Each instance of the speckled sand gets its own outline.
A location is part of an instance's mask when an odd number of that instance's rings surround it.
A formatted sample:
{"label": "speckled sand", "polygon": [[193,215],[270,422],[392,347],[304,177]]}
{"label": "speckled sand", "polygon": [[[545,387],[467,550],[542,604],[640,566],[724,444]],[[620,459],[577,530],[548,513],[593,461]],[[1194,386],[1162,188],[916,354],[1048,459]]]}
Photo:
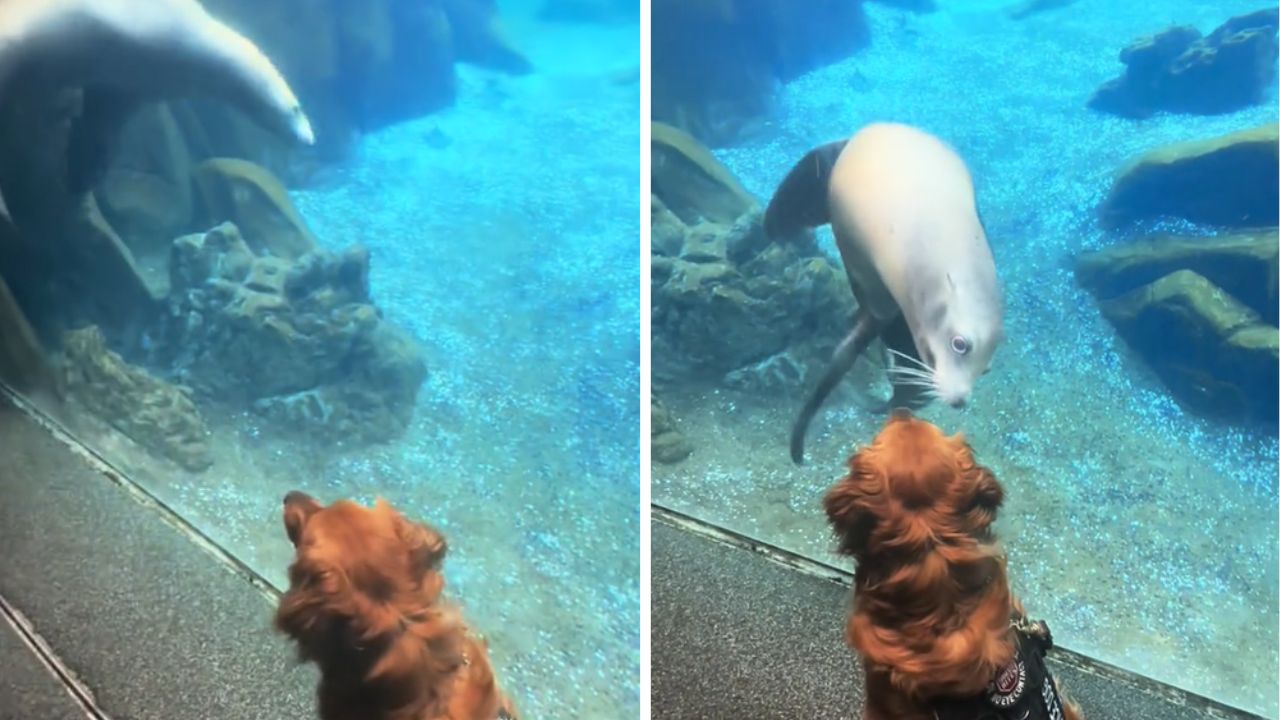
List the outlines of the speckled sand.
{"label": "speckled sand", "polygon": [[[762,201],[797,159],[813,145],[846,135],[864,122],[885,119],[916,123],[952,141],[971,164],[1006,296],[1008,339],[965,413],[935,406],[922,414],[949,431],[963,430],[1006,487],[1008,501],[999,527],[1010,551],[1012,576],[1032,612],[1047,617],[1062,645],[1274,718],[1277,714],[1277,439],[1273,436],[1215,425],[1184,413],[1118,339],[1068,269],[1072,254],[1116,241],[1097,230],[1092,212],[1109,187],[1110,174],[1122,161],[1156,144],[1214,135],[1277,120],[1275,98],[1263,106],[1220,117],[1160,117],[1138,123],[1090,112],[1084,104],[1096,86],[1119,73],[1118,51],[1131,40],[1175,22],[1195,25],[1207,33],[1228,17],[1262,8],[1257,1],[1118,3],[1089,0],[1015,24],[994,11],[1007,3],[940,1],[943,12],[919,16],[868,3],[873,45],[858,56],[802,77],[784,88],[777,116],[755,138],[717,154]],[[870,440],[883,419],[858,408],[848,393],[828,406],[810,429],[807,467],[791,466],[786,435],[801,398],[755,397],[685,388],[662,396],[697,450],[679,466],[654,466],[654,500],[827,561],[835,561],[819,500],[857,444]]]}

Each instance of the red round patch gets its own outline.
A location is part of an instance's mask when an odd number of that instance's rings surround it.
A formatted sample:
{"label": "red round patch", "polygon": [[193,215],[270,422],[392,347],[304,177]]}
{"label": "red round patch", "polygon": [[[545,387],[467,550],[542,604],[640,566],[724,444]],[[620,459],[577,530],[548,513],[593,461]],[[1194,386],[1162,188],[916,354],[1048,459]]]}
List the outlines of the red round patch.
{"label": "red round patch", "polygon": [[1020,678],[1020,674],[1018,664],[1016,659],[1008,664],[997,676],[995,686],[997,691],[1003,694],[1008,694],[1014,691],[1018,686]]}

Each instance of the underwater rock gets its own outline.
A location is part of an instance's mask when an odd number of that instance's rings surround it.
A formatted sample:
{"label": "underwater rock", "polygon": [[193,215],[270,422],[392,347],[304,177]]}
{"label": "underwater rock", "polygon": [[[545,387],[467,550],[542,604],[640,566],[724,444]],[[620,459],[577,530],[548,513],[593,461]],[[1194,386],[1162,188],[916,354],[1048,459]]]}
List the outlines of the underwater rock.
{"label": "underwater rock", "polygon": [[169,318],[162,340],[164,360],[186,384],[220,402],[252,407],[268,416],[288,422],[296,430],[329,440],[382,441],[397,437],[410,422],[418,391],[427,374],[421,351],[407,335],[383,320],[369,298],[368,252],[357,245],[339,254],[317,249],[294,260],[254,254],[234,224],[224,223],[205,233],[178,238],[173,245]]}
{"label": "underwater rock", "polygon": [[192,215],[191,175],[192,158],[182,131],[167,103],[154,103],[139,111],[125,126],[119,145],[120,149],[102,181],[95,190],[103,215],[125,240],[136,255],[166,254],[172,238],[186,230]]}
{"label": "underwater rock", "polygon": [[1280,154],[1277,150],[1279,138],[1277,124],[1272,123],[1220,137],[1171,145],[1155,149],[1131,162],[1119,172],[1110,193],[1099,209],[1103,226],[1115,228],[1134,221],[1173,217],[1210,225],[1246,228],[1276,225],[1280,218],[1276,201],[1280,188]]}
{"label": "underwater rock", "polygon": [[92,270],[75,288],[82,302],[93,307],[89,316],[116,330],[145,325],[159,315],[165,289],[163,279],[143,271],[128,248],[101,213],[94,196],[89,194],[81,204],[78,212],[70,221],[66,235],[76,246],[66,259],[68,267]]}
{"label": "underwater rock", "polygon": [[306,223],[291,201],[285,188],[268,170],[248,161],[232,158],[214,158],[201,163],[192,175],[199,200],[198,221],[208,227],[224,222],[232,222],[255,243],[254,250],[258,253],[264,252],[287,259],[294,259],[314,250],[317,245]]}
{"label": "underwater rock", "polygon": [[665,377],[722,381],[727,374],[800,345],[830,348],[840,339],[853,312],[853,299],[843,272],[832,266],[814,244],[801,242],[763,243],[759,212],[751,211],[732,225],[701,224],[686,228],[679,251],[669,256],[655,243],[652,261],[652,316],[654,365]]}
{"label": "underwater rock", "polygon": [[1007,14],[1011,19],[1021,20],[1036,14],[1073,5],[1078,0],[1025,0],[1005,9]]}
{"label": "underwater rock", "polygon": [[668,209],[659,197],[651,195],[651,247],[653,253],[668,256],[674,256],[679,255],[683,247],[684,237],[688,227],[673,213]]}
{"label": "underwater rock", "polygon": [[24,392],[30,392],[39,389],[58,390],[58,381],[36,334],[3,278],[0,276],[0,379]]}
{"label": "underwater rock", "polygon": [[387,441],[398,437],[410,423],[418,390],[426,377],[426,367],[416,343],[403,330],[382,321],[357,338],[351,349],[348,361],[354,373],[338,384],[331,384],[289,395],[261,399],[254,402],[254,409],[264,415],[291,426],[319,430],[321,438],[369,443]]}
{"label": "underwater rock", "polygon": [[1277,294],[1277,264],[1280,260],[1280,239],[1275,228],[1252,232],[1213,237],[1158,236],[1115,246],[1078,256],[1074,269],[1080,283],[1100,299],[1110,299],[1155,281],[1178,270],[1190,270],[1208,280],[1257,313],[1269,324],[1277,324],[1280,298]]}
{"label": "underwater rock", "polygon": [[56,347],[64,330],[94,323],[114,342],[129,339],[157,315],[164,290],[163,274],[154,274],[136,257],[101,211],[97,198],[91,193],[72,193],[67,186],[68,132],[84,101],[79,89],[52,92],[37,83],[14,82],[6,91],[7,102],[0,109],[0,180],[12,222],[0,222],[0,275],[44,346]]}
{"label": "underwater rock", "polygon": [[779,85],[815,68],[843,59],[868,44],[869,33],[863,3],[853,0],[683,0],[653,0],[651,11],[652,45],[652,118],[684,130],[710,146],[721,146],[739,138],[748,129],[759,124],[768,113]]}
{"label": "underwater rock", "polygon": [[639,19],[640,4],[634,0],[544,0],[538,13],[539,17],[547,20],[601,23],[614,23],[635,21]]}
{"label": "underwater rock", "polygon": [[879,4],[915,12],[926,13],[930,13],[937,10],[937,6],[935,0],[869,0]]}
{"label": "underwater rock", "polygon": [[108,348],[101,332],[95,325],[65,333],[63,339],[63,380],[68,394],[95,415],[150,452],[168,459],[191,472],[202,472],[213,464],[205,422],[190,397],[180,388],[155,377],[144,370],[130,365]]}
{"label": "underwater rock", "polygon": [[1130,346],[1137,351],[1183,404],[1194,411],[1233,421],[1259,421],[1276,425],[1278,412],[1276,398],[1280,390],[1280,330],[1199,274],[1188,270],[1179,270],[1124,295],[1101,303],[1103,313]]}
{"label": "underwater rock", "polygon": [[771,393],[780,393],[805,385],[806,367],[788,352],[784,351],[753,364],[732,371],[725,376],[724,383],[727,387],[745,391]]}
{"label": "underwater rock", "polygon": [[758,204],[732,174],[709,151],[690,135],[672,126],[654,121],[651,125],[651,192],[684,223],[691,224],[703,220],[722,223],[731,223]]}
{"label": "underwater rock", "polygon": [[678,430],[669,410],[656,397],[651,399],[651,456],[653,460],[666,464],[675,464],[685,459],[693,452],[693,447]]}
{"label": "underwater rock", "polygon": [[526,74],[533,70],[532,63],[510,43],[500,25],[496,0],[442,0],[442,4],[449,21],[452,44],[458,60],[471,63],[514,74]]}
{"label": "underwater rock", "polygon": [[1230,19],[1205,38],[1192,27],[1175,26],[1155,35],[1137,40],[1121,51],[1120,59],[1127,67],[1125,74],[1102,85],[1088,102],[1090,108],[1125,117],[1144,118],[1158,111],[1206,115],[1227,113],[1257,104],[1263,100],[1266,91],[1274,82],[1278,52],[1277,30],[1280,26],[1280,11],[1272,8]]}

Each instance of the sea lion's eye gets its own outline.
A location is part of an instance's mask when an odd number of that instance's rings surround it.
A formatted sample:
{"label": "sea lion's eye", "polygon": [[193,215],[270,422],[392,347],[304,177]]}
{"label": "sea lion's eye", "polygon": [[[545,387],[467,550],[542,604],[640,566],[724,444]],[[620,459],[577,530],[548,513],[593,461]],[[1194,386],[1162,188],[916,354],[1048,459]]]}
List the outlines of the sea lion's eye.
{"label": "sea lion's eye", "polygon": [[970,348],[968,341],[962,336],[956,335],[951,340],[951,348],[957,355],[966,355]]}

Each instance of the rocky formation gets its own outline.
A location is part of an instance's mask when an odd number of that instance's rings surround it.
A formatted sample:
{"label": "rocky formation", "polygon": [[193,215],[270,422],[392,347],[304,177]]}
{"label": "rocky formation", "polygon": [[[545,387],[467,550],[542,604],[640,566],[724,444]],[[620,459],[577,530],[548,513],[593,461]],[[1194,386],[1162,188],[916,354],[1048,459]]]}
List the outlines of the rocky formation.
{"label": "rocky formation", "polygon": [[1280,298],[1277,294],[1277,265],[1280,260],[1280,248],[1274,228],[1214,237],[1158,236],[1118,245],[1077,257],[1075,272],[1080,283],[1100,298],[1114,298],[1179,270],[1190,270],[1228,292],[1240,302],[1259,314],[1267,322],[1276,324]]}
{"label": "rocky formation", "polygon": [[868,29],[861,0],[812,0],[802,3],[791,0],[654,0],[652,7],[652,118],[685,130],[704,143],[715,146],[730,142],[769,111],[777,85],[815,68],[849,56],[868,42]]}
{"label": "rocky formation", "polygon": [[[47,163],[65,133],[38,120],[67,113],[60,101],[31,105],[32,115],[0,113],[0,129],[26,129],[34,142],[0,147],[0,174],[41,178],[39,183],[10,185],[15,224],[0,224],[0,272],[17,312],[6,314],[0,336],[19,338],[16,316],[29,319],[22,349],[6,348],[6,365],[30,366],[39,347],[59,348],[66,329],[98,326],[110,347],[132,362],[144,359],[157,377],[177,367],[179,379],[214,404],[256,410],[326,440],[374,441],[396,436],[408,423],[425,368],[418,350],[404,334],[382,321],[367,295],[367,257],[358,250],[339,256],[317,251],[311,234],[280,183],[266,169],[240,159],[215,158],[196,165],[170,162],[186,147],[169,114],[157,107],[150,117],[164,150],[135,164],[116,166],[98,191],[78,199],[63,190],[58,168]],[[157,239],[162,232],[231,219],[251,229],[249,244],[233,229],[215,235],[235,235],[216,257],[189,238],[164,244]],[[137,245],[129,247],[113,227],[113,221],[134,231]],[[113,219],[100,211],[99,196],[106,199]]]}
{"label": "rocky formation", "polygon": [[1176,144],[1155,149],[1130,163],[1119,172],[1109,195],[1100,207],[1100,219],[1105,226],[1114,228],[1135,221],[1165,218],[1179,218],[1202,224],[1241,228],[1276,225],[1279,216],[1276,199],[1280,189],[1280,157],[1277,150],[1279,138],[1276,124],[1267,125],[1212,139]]}
{"label": "rocky formation", "polygon": [[95,325],[65,333],[63,341],[63,380],[67,394],[101,420],[109,424],[149,452],[172,461],[185,469],[195,472],[206,470],[213,462],[208,443],[208,431],[198,410],[185,390],[155,377],[143,369],[129,365],[117,354],[108,349],[101,331]]}
{"label": "rocky formation", "polygon": [[803,380],[805,369],[816,359],[825,360],[852,318],[853,300],[844,273],[821,254],[812,238],[772,242],[763,235],[760,207],[707,151],[682,133],[681,142],[670,142],[671,132],[654,132],[652,255],[653,306],[652,311],[654,373],[661,378],[710,380],[740,386],[762,385],[776,389],[788,384],[787,380]]}
{"label": "rocky formation", "polygon": [[930,13],[937,10],[937,6],[935,0],[869,0],[879,4],[919,13]]}
{"label": "rocky formation", "polygon": [[1137,40],[1120,52],[1120,59],[1127,67],[1123,75],[1104,84],[1087,103],[1091,108],[1125,117],[1142,118],[1159,111],[1193,114],[1220,114],[1234,111],[1262,102],[1268,89],[1274,85],[1278,50],[1277,29],[1280,25],[1280,12],[1275,7],[1230,19],[1205,38],[1192,26],[1173,26],[1155,35]]}
{"label": "rocky formation", "polygon": [[1195,411],[1234,421],[1277,423],[1280,331],[1277,327],[1277,264],[1280,260],[1280,239],[1275,228],[1215,238],[1155,237],[1080,256],[1075,269],[1080,282],[1098,297],[1101,310],[1129,346],[1157,373],[1176,398]]}
{"label": "rocky formation", "polygon": [[1064,8],[1074,4],[1078,0],[1025,0],[1009,7],[1005,11],[1010,18],[1016,20],[1022,20],[1034,15],[1047,11]]}
{"label": "rocky formation", "polygon": [[683,435],[679,432],[669,411],[659,400],[654,397],[651,401],[651,456],[653,460],[666,464],[672,464],[682,461],[692,453],[693,447]]}
{"label": "rocky formation", "polygon": [[1181,401],[1193,409],[1234,419],[1249,418],[1276,422],[1277,377],[1280,371],[1280,330],[1262,322],[1259,316],[1201,276],[1189,270],[1180,270],[1117,299],[1102,302],[1102,310],[1129,344],[1142,355]]}
{"label": "rocky formation", "polygon": [[56,390],[58,386],[56,376],[49,365],[47,356],[39,340],[5,282],[0,277],[0,379],[21,391],[28,392],[39,390]]}
{"label": "rocky formation", "polygon": [[704,220],[715,223],[730,224],[757,205],[756,201],[727,169],[716,160],[709,151],[690,135],[665,123],[653,122],[651,126],[651,190],[682,223],[694,223]]}
{"label": "rocky formation", "polygon": [[[225,331],[236,312],[260,341],[276,330],[285,338],[282,363],[293,363],[297,383],[265,395],[242,394],[238,402],[325,436],[358,440],[390,437],[405,427],[425,371],[420,354],[403,334],[380,319],[360,281],[353,285],[344,268],[363,267],[359,254],[337,257],[317,251],[310,230],[289,201],[284,185],[304,180],[326,161],[337,158],[356,135],[439,108],[452,101],[455,62],[474,62],[510,72],[528,72],[530,63],[502,37],[494,0],[338,0],[318,6],[302,0],[255,3],[244,0],[204,0],[209,10],[253,38],[285,73],[312,118],[319,140],[317,147],[303,152],[219,103],[201,100],[148,104],[130,119],[100,182],[87,194],[71,193],[67,187],[68,133],[83,109],[83,93],[76,88],[54,90],[15,78],[0,109],[0,180],[14,223],[0,223],[0,284],[5,287],[0,332],[5,376],[32,365],[40,347],[57,350],[67,329],[97,326],[111,348],[130,361],[179,353],[164,337],[176,327],[164,314],[176,307],[207,327],[185,329],[184,341],[213,342],[208,333]],[[188,266],[173,272],[193,283],[170,293],[172,238],[229,220],[244,230],[255,283],[267,283],[276,269],[288,278],[313,278],[284,290],[248,288],[249,278],[220,277],[187,278]],[[248,303],[238,309],[195,304],[196,286],[207,279],[231,301]],[[226,371],[201,387],[211,391]],[[315,362],[310,375],[298,369]]]}
{"label": "rocky formation", "polygon": [[217,158],[206,161],[194,169],[192,179],[198,200],[194,223],[205,228],[223,222],[233,222],[250,241],[259,243],[252,248],[255,252],[287,259],[295,259],[316,249],[316,242],[305,221],[289,199],[286,188],[268,171],[250,162],[233,158]]}
{"label": "rocky formation", "polygon": [[192,151],[171,107],[166,104],[154,104],[140,111],[126,127],[120,143],[127,150],[115,158],[97,188],[96,194],[103,216],[141,254],[167,254],[167,248],[172,239],[188,229],[192,214],[191,170],[193,166]]}
{"label": "rocky formation", "polygon": [[399,436],[408,424],[427,369],[420,352],[409,336],[383,320],[368,296],[368,252],[356,246],[338,254],[316,249],[293,260],[255,253],[233,224],[225,223],[203,234],[187,235],[173,242],[168,317],[164,330],[153,340],[156,364],[171,368],[178,379],[211,400],[234,407],[251,407],[300,431],[326,440],[381,441]]}

